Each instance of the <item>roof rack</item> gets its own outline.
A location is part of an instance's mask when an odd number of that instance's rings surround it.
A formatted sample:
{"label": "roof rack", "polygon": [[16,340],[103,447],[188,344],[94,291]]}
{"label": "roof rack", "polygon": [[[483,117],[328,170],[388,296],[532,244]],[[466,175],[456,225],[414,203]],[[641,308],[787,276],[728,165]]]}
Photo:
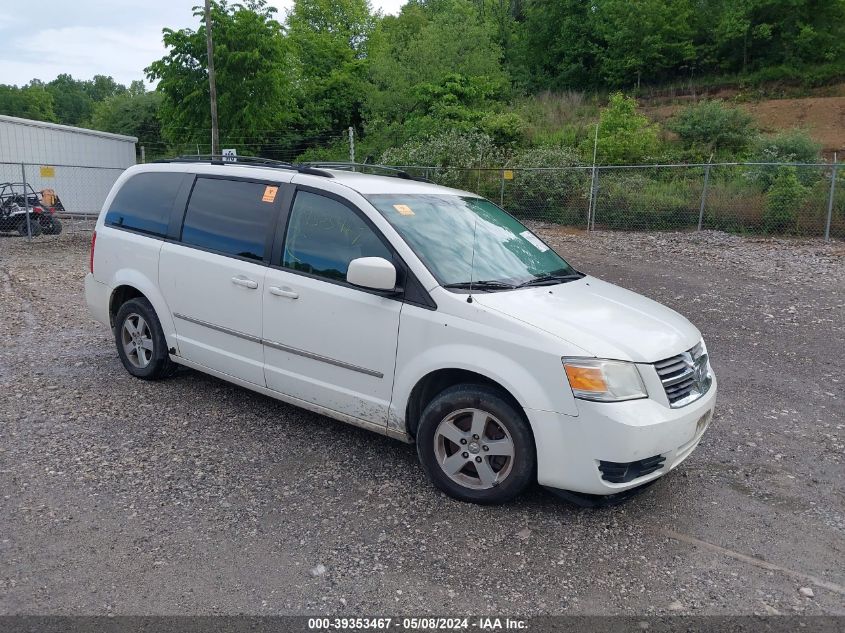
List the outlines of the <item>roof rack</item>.
{"label": "roof rack", "polygon": [[359,169],[375,169],[387,172],[383,175],[392,176],[408,180],[432,183],[432,181],[423,177],[414,176],[403,170],[398,168],[376,164],[345,162],[310,162],[302,164],[317,168],[342,169],[352,171]]}
{"label": "roof rack", "polygon": [[230,156],[208,154],[204,155],[199,154],[195,155],[183,155],[173,158],[156,160],[155,163],[208,163],[213,165],[230,166],[261,166],[280,169],[286,169],[317,176],[332,178],[332,174],[324,170],[316,169],[309,164],[297,164],[252,156],[237,156],[234,161]]}

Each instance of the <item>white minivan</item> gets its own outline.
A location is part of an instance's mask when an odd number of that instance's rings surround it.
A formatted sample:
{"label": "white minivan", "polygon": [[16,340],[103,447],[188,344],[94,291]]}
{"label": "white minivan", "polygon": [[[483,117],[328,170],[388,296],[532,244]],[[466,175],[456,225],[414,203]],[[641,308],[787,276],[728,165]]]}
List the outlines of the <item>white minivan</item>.
{"label": "white minivan", "polygon": [[436,486],[455,498],[480,503],[500,503],[515,497],[534,480],[576,502],[590,504],[622,499],[675,468],[696,448],[713,415],[717,386],[700,332],[681,315],[649,299],[577,271],[514,217],[480,196],[417,180],[400,171],[377,176],[338,168],[194,158],[134,166],[118,178],[97,220],[84,292],[93,317],[113,330],[119,356],[128,373],[143,379],[164,379],[180,364],[306,409],[415,444],[424,470]]}

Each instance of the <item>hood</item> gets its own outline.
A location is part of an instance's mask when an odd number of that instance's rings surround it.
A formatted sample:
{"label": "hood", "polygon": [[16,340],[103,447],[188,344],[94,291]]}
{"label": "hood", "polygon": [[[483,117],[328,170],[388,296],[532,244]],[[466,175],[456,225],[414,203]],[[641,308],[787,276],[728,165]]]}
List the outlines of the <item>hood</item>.
{"label": "hood", "polygon": [[539,286],[512,291],[475,294],[474,298],[480,305],[541,329],[578,347],[596,357],[649,363],[664,359],[691,348],[701,339],[700,332],[685,318],[673,310],[643,296],[595,278],[587,276],[579,280],[551,286]]}

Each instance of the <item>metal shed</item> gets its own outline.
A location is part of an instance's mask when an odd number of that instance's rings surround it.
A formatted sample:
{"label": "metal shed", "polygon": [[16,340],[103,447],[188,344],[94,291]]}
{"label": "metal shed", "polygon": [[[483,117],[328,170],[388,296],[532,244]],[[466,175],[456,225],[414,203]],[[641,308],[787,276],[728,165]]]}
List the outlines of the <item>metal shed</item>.
{"label": "metal shed", "polygon": [[0,115],[0,182],[21,182],[24,174],[27,182],[37,191],[52,189],[58,194],[67,212],[71,214],[94,214],[98,213],[111,187],[122,171],[136,162],[136,137],[126,136],[45,122]]}

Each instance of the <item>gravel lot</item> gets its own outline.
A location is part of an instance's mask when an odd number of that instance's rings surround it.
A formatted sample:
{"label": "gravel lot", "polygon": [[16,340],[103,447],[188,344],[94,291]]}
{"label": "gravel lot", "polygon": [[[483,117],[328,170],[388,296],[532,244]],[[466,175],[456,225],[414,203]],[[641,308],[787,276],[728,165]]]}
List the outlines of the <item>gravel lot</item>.
{"label": "gravel lot", "polygon": [[120,364],[109,332],[89,319],[82,294],[89,236],[42,237],[31,244],[17,238],[0,238],[0,613],[63,614],[442,614],[845,614],[845,244],[743,238],[721,234],[580,234],[539,225],[538,231],[578,268],[647,295],[684,313],[700,327],[708,343],[721,388],[717,415],[699,450],[679,469],[622,507],[598,510],[576,509],[539,488],[506,507],[484,508],[454,502],[427,485],[412,447],[303,411],[188,370],[165,382],[150,384],[130,378]]}

